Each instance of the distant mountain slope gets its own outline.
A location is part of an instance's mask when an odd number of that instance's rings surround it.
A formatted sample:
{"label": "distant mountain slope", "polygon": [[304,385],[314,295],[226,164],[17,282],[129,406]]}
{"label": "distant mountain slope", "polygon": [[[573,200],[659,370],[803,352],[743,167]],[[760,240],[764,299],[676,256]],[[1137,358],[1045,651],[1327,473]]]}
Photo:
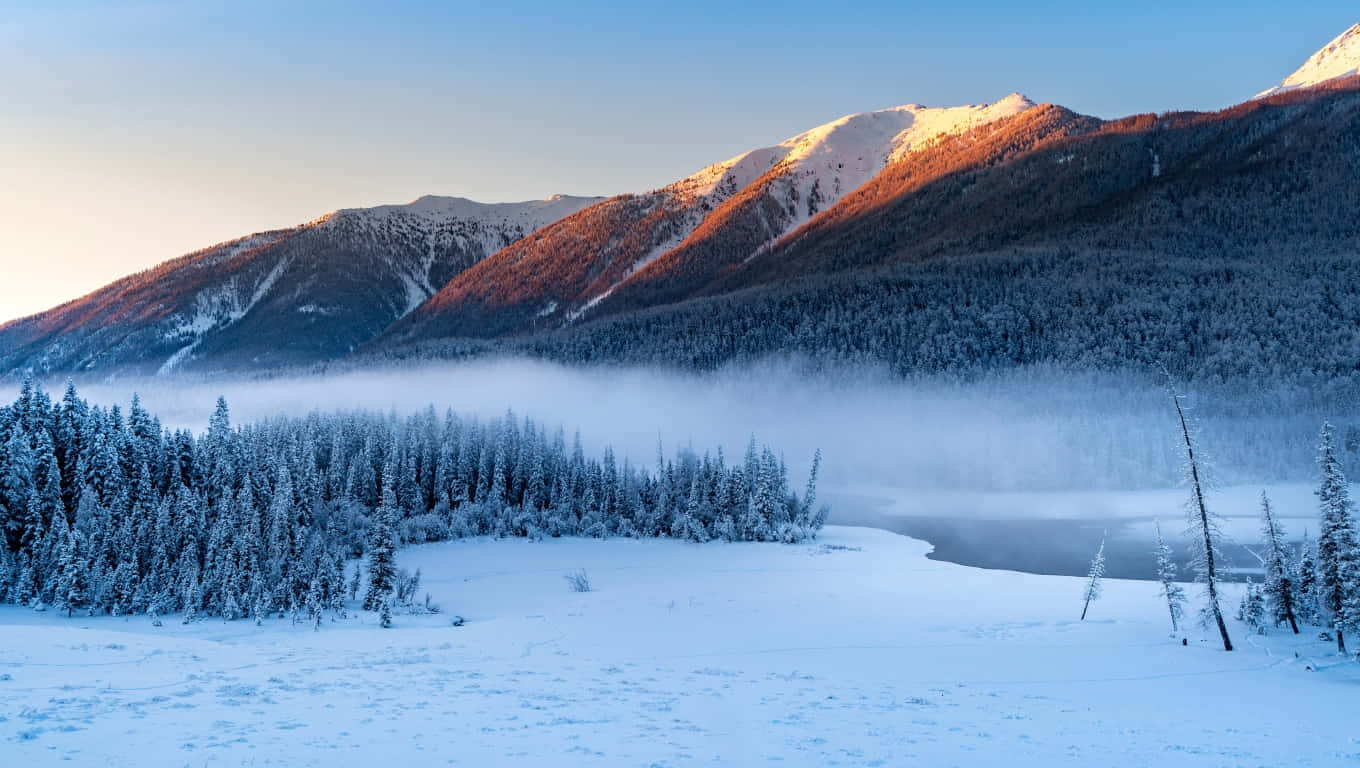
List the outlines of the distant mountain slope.
{"label": "distant mountain slope", "polygon": [[[567,325],[589,314],[592,307],[647,274],[665,274],[674,295],[683,295],[687,286],[673,279],[677,273],[699,271],[711,275],[723,266],[749,257],[877,175],[885,166],[922,150],[943,137],[963,133],[1020,113],[1034,106],[1025,96],[1013,94],[993,104],[933,109],[914,105],[846,116],[770,147],[748,151],[654,192],[617,197],[563,220],[461,274],[418,311],[394,328],[389,337],[408,339],[444,335],[490,336]],[[658,273],[660,265],[683,264]]]}
{"label": "distant mountain slope", "polygon": [[659,299],[629,282],[595,307],[589,319],[562,329],[494,340],[448,337],[370,351],[386,358],[425,358],[513,351],[575,363],[608,362],[707,369],[774,356],[793,356],[827,365],[875,363],[906,376],[942,372],[973,375],[1019,366],[1056,365],[1074,369],[1151,372],[1163,364],[1184,380],[1215,386],[1247,382],[1260,390],[1279,385],[1336,403],[1360,397],[1360,216],[1360,81],[1358,76],[1282,93],[1216,113],[1178,113],[1102,121],[1047,104],[946,141],[887,167],[878,177],[759,254],[675,300],[662,279]]}
{"label": "distant mountain slope", "polygon": [[295,228],[256,234],[193,253],[117,282],[54,309],[0,326],[0,370],[39,373],[122,370],[152,373],[188,368],[219,369],[302,363],[331,359],[347,353],[420,304],[457,273],[546,224],[596,202],[597,198],[561,197],[510,204],[482,204],[457,198],[425,197],[406,205],[342,210]]}
{"label": "distant mountain slope", "polygon": [[1360,131],[1360,75],[1349,74],[1360,53],[1360,24],[1319,51],[1279,87],[1241,105],[1211,113],[1163,113],[1102,120],[1013,94],[993,104],[940,109],[913,105],[847,116],[768,147],[749,151],[658,190],[602,200],[571,198],[498,206],[427,197],[409,205],[342,211],[298,228],[258,234],[167,263],[46,313],[0,327],[0,371],[240,369],[337,360],[357,351],[355,365],[379,358],[457,355],[510,350],[580,362],[610,360],[706,367],[775,353],[880,361],[901,372],[1054,362],[1080,366],[1163,362],[1219,378],[1287,375],[1315,381],[1350,380],[1360,369],[1360,287]]}
{"label": "distant mountain slope", "polygon": [[1015,246],[1079,249],[1100,247],[1140,249],[1149,252],[1219,254],[1239,252],[1271,244],[1289,258],[1323,250],[1355,248],[1360,221],[1353,213],[1360,197],[1360,78],[1336,80],[1310,90],[1284,93],[1219,112],[1145,115],[1105,122],[1079,118],[1055,106],[1034,110],[980,139],[956,139],[929,155],[889,168],[875,180],[707,291],[713,293],[809,275],[890,264],[951,253],[982,253]]}
{"label": "distant mountain slope", "polygon": [[1283,80],[1281,84],[1258,94],[1257,98],[1295,89],[1311,87],[1334,79],[1360,75],[1360,23],[1356,23],[1314,54],[1297,70]]}

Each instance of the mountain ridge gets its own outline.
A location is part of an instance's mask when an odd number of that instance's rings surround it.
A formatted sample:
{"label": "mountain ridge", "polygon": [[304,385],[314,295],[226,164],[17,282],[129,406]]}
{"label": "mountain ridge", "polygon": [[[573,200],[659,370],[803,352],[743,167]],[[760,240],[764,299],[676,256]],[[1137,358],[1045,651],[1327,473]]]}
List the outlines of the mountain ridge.
{"label": "mountain ridge", "polygon": [[712,237],[715,221],[736,222],[745,229],[746,257],[804,222],[872,178],[886,166],[920,149],[939,137],[973,129],[1018,114],[1035,106],[1027,97],[1013,93],[994,103],[937,108],[913,104],[844,116],[767,147],[746,151],[652,192],[618,196],[564,219],[455,278],[416,312],[389,331],[387,336],[411,338],[430,326],[439,331],[517,332],[570,325],[655,263],[676,257],[692,239]]}
{"label": "mountain ridge", "polygon": [[482,204],[460,198],[426,196],[404,205],[341,209],[294,227],[257,233],[195,251],[133,274],[56,307],[0,325],[0,367],[35,373],[125,369],[145,373],[170,373],[203,357],[221,357],[236,365],[288,363],[329,359],[345,354],[418,305],[457,272],[556,218],[592,203],[597,199],[561,196],[526,203]]}
{"label": "mountain ridge", "polygon": [[1356,119],[1354,94],[1360,89],[1360,23],[1319,50],[1281,84],[1242,104],[1214,112],[1172,112],[1102,120],[1013,93],[993,103],[936,108],[913,104],[845,115],[772,145],[743,152],[655,190],[600,198],[555,197],[519,203],[484,203],[429,194],[404,204],[341,209],[296,227],[256,233],[178,257],[46,311],[0,325],[0,372],[252,370],[321,363],[450,340],[562,339],[606,320],[741,292],[824,275],[855,274],[947,255],[967,256],[1036,247],[1083,251],[1096,247],[1151,254],[1194,246],[1210,253],[1246,253],[1266,242],[1285,249],[1318,248],[1330,253],[1350,242],[1344,209],[1355,193],[1345,133]]}

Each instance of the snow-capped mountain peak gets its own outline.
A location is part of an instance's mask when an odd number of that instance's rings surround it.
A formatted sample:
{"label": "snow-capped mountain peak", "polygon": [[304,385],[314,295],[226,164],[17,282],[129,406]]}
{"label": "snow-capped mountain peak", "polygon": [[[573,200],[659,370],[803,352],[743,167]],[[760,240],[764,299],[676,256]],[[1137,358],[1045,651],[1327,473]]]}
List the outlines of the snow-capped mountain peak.
{"label": "snow-capped mountain peak", "polygon": [[570,214],[601,199],[563,195],[554,195],[540,200],[506,203],[483,203],[460,197],[433,195],[425,195],[405,204],[381,205],[373,207],[341,209],[333,215],[361,216],[376,218],[404,215],[437,221],[446,221],[457,219],[497,222],[527,226],[532,230]]}
{"label": "snow-capped mountain peak", "polygon": [[1353,25],[1309,58],[1300,68],[1283,80],[1281,84],[1258,94],[1256,99],[1282,92],[1309,87],[1337,78],[1360,75],[1360,22]]}
{"label": "snow-capped mountain peak", "polygon": [[734,190],[743,189],[756,178],[778,165],[793,173],[806,169],[808,176],[827,176],[840,193],[832,193],[830,185],[820,193],[825,197],[837,198],[868,180],[887,164],[900,159],[939,135],[951,135],[1016,114],[1035,105],[1021,93],[1013,93],[994,103],[940,108],[926,107],[915,103],[869,112],[850,114],[799,134],[773,146],[753,150],[707,167],[672,186],[690,196],[710,195],[723,188]]}

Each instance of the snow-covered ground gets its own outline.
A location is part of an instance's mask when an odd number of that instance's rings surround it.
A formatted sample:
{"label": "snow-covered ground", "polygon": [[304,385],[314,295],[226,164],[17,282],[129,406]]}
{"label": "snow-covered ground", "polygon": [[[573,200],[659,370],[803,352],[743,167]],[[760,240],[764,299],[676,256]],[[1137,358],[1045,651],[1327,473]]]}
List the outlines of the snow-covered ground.
{"label": "snow-covered ground", "polygon": [[[146,618],[65,618],[13,608],[0,609],[0,739],[4,765],[366,765],[757,765],[1188,765],[1346,765],[1360,761],[1360,664],[1334,656],[1326,643],[1279,633],[1254,638],[1232,623],[1240,650],[1225,654],[1197,628],[1185,648],[1171,636],[1153,583],[1107,581],[1104,596],[1079,623],[1081,580],[980,570],[927,560],[922,542],[871,529],[830,527],[816,543],[795,546],[622,540],[468,541],[409,548],[401,564],[422,569],[425,587],[446,611],[438,616],[398,616],[393,629],[379,629],[370,614],[326,624],[320,632],[283,621],[151,625]],[[571,593],[562,575],[585,568],[595,590]],[[465,627],[450,626],[453,612],[468,618]]]}

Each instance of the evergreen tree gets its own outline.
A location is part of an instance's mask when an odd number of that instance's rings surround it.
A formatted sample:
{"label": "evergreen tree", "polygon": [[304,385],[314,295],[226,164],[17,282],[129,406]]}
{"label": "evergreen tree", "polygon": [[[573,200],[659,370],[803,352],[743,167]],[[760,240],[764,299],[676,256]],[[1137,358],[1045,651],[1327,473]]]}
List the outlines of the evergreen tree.
{"label": "evergreen tree", "polygon": [[381,503],[376,512],[374,525],[367,555],[368,585],[363,604],[364,610],[378,610],[384,606],[393,587],[395,575],[395,522],[396,514],[395,481],[393,469],[390,463],[384,475]]}
{"label": "evergreen tree", "polygon": [[1184,614],[1184,604],[1186,600],[1183,588],[1177,582],[1178,566],[1173,562],[1171,549],[1164,540],[1159,522],[1155,522],[1156,540],[1155,554],[1157,563],[1157,573],[1160,586],[1160,596],[1166,600],[1171,621],[1173,634],[1179,631],[1179,626]]}
{"label": "evergreen tree", "polygon": [[1318,459],[1322,480],[1317,494],[1320,508],[1320,524],[1317,545],[1317,563],[1321,607],[1330,619],[1336,635],[1338,653],[1345,653],[1344,631],[1347,625],[1347,607],[1360,585],[1355,582],[1355,560],[1358,555],[1356,534],[1347,482],[1334,450],[1332,424],[1324,422],[1320,436]]}
{"label": "evergreen tree", "polygon": [[1085,620],[1090,603],[1100,597],[1102,588],[1101,581],[1105,570],[1104,537],[1102,539],[1088,571],[1088,578],[1084,592],[1084,605],[1080,620]]}
{"label": "evergreen tree", "polygon": [[1263,490],[1261,496],[1263,545],[1265,553],[1263,592],[1275,624],[1279,625],[1287,622],[1294,634],[1299,634],[1295,610],[1297,585],[1284,540],[1284,533],[1274,515],[1268,498]]}
{"label": "evergreen tree", "polygon": [[1320,607],[1318,592],[1317,568],[1313,553],[1314,549],[1306,529],[1303,536],[1296,565],[1297,597],[1297,612],[1300,619],[1314,625],[1318,624]]}
{"label": "evergreen tree", "polygon": [[184,615],[182,623],[187,624],[191,623],[197,619],[197,614],[202,601],[202,595],[201,584],[196,571],[192,575],[187,589],[184,610]]}
{"label": "evergreen tree", "polygon": [[312,623],[314,630],[319,630],[321,625],[325,607],[325,601],[320,579],[314,576],[309,585],[306,601],[306,607],[309,619]]}
{"label": "evergreen tree", "polygon": [[56,591],[56,607],[70,617],[75,609],[84,603],[86,595],[84,556],[80,546],[80,534],[63,528],[64,532],[61,551],[59,579]]}
{"label": "evergreen tree", "polygon": [[1254,583],[1249,578],[1246,584],[1239,617],[1247,626],[1251,630],[1257,634],[1265,634],[1267,626],[1265,600],[1262,586]]}

